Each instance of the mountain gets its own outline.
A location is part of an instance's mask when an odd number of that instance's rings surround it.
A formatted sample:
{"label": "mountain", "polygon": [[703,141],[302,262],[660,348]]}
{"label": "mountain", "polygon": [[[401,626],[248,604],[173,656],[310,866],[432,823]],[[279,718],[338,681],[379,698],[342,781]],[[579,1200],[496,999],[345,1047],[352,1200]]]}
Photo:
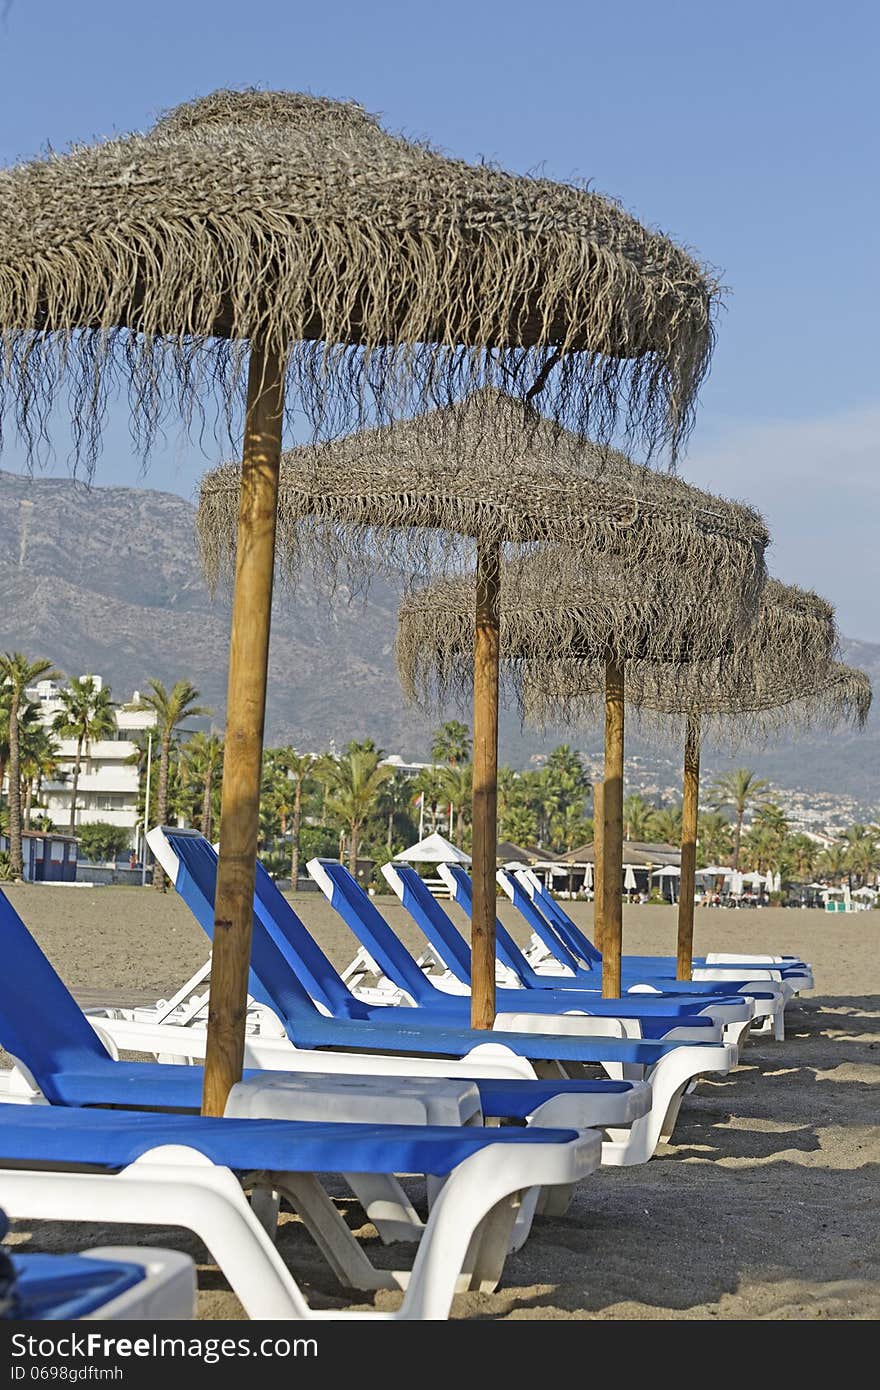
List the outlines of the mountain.
{"label": "mountain", "polygon": [[[194,507],[180,496],[142,489],[85,486],[74,481],[0,473],[0,650],[23,650],[33,657],[46,656],[66,673],[100,672],[120,700],[155,676],[168,684],[181,677],[192,679],[223,724],[230,611],[225,597],[211,600],[200,574],[194,534]],[[267,741],[322,748],[372,736],[380,746],[415,760],[427,758],[432,722],[405,706],[394,672],[393,649],[398,593],[378,581],[364,597],[340,588],[331,602],[306,578],[294,599],[278,592],[273,619],[267,721]],[[880,802],[880,719],[874,717],[866,735],[837,734],[787,742],[739,758],[782,787],[830,791],[867,807]],[[523,733],[514,711],[504,711],[501,726],[501,756],[514,766],[523,766],[559,741],[571,742],[596,759],[602,743],[598,730]],[[676,785],[678,758],[673,750],[654,750],[635,737],[628,746],[649,784]],[[844,659],[867,669],[880,683],[880,644],[846,642]],[[732,760],[707,749],[706,772]]]}

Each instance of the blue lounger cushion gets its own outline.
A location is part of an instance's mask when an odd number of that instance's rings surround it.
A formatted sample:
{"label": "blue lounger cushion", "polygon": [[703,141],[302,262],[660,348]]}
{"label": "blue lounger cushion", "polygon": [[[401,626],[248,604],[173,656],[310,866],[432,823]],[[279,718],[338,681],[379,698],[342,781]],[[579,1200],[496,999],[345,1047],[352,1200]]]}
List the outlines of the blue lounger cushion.
{"label": "blue lounger cushion", "polygon": [[[514,903],[550,950],[559,958],[556,948],[561,941],[566,954],[573,953],[584,961],[601,964],[602,957],[591,941],[572,920],[553,896],[543,887],[534,889],[534,901],[512,874],[507,876],[514,887]],[[675,961],[670,957],[640,956],[624,956],[623,961],[624,973],[656,968],[662,978],[675,971]],[[783,976],[802,974],[807,968],[803,961],[787,955],[774,969],[779,969]],[[524,906],[530,902],[546,927],[552,930],[547,937]],[[715,968],[701,956],[693,961],[695,967]],[[755,968],[766,969],[766,962],[754,961]],[[748,969],[748,958],[743,958],[742,967]],[[713,982],[698,981],[700,988]],[[738,961],[733,968],[741,968]],[[717,982],[723,986],[727,981]]]}
{"label": "blue lounger cushion", "polygon": [[[640,958],[624,957],[622,963],[622,981],[625,988],[637,983],[644,983],[661,986],[664,993],[691,994],[697,989],[701,994],[716,996],[725,991],[729,992],[749,983],[749,977],[732,975],[720,981],[681,981],[676,979],[676,961],[671,958]],[[500,959],[536,989],[558,989],[558,983],[554,976],[539,975],[529,963],[510,934],[498,923],[498,954]],[[470,916],[472,904],[472,886],[469,876],[458,866],[446,866],[455,886],[455,901]],[[570,951],[563,949],[556,954],[566,963],[570,958]]]}
{"label": "blue lounger cushion", "polygon": [[71,1320],[84,1318],[143,1281],[146,1272],[142,1266],[126,1261],[107,1261],[74,1255],[25,1254],[12,1256],[12,1264],[15,1276],[11,1305],[5,1317],[17,1320]]}
{"label": "blue lounger cushion", "polygon": [[[581,1007],[601,1016],[633,1016],[649,1019],[656,1015],[677,1021],[686,1016],[689,1027],[693,1016],[712,1004],[743,1002],[734,995],[725,996],[711,986],[704,992],[702,983],[689,984],[687,994],[670,996],[665,990],[661,994],[628,996],[624,1005],[621,1000],[599,998],[601,970],[581,970],[567,954],[560,951],[557,958],[576,972],[573,978],[538,976],[500,922],[496,927],[499,958],[517,974],[528,994],[514,990],[496,990],[497,1008],[539,1012],[556,1011],[558,998],[577,992]],[[402,888],[401,903],[447,964],[454,958],[456,976],[470,986],[470,952],[462,936],[414,869],[396,863],[393,867]],[[322,867],[340,888],[347,871],[342,865],[328,863]],[[643,1025],[643,1035],[651,1035],[651,1022]],[[543,995],[549,995],[549,1002],[542,1006]],[[579,1007],[573,1000],[567,1007]],[[353,886],[365,897],[357,884]]]}
{"label": "blue lounger cushion", "polygon": [[[29,1068],[45,1096],[54,1105],[122,1105],[134,1108],[200,1109],[203,1073],[201,1067],[114,1060],[6,897],[0,891],[0,942],[10,967],[0,973],[0,1043]],[[630,1083],[555,1079],[551,1082],[524,1080],[517,1083],[517,1100],[494,1079],[476,1079],[485,1116],[492,1118],[524,1118],[551,1094],[587,1094],[613,1087],[629,1089]],[[330,1036],[321,1039],[335,1046],[358,1046],[354,1034],[327,1020]],[[369,1025],[353,1025],[358,1037],[367,1034],[366,1048],[381,1049],[385,1041]],[[306,996],[310,1015],[319,1031],[325,1022]],[[421,1033],[411,1050],[425,1050]],[[460,1055],[466,1049],[459,1044],[446,1055]],[[485,1035],[475,1033],[474,1038],[485,1043]],[[249,1070],[246,1077],[260,1074]]]}
{"label": "blue lounger cushion", "polygon": [[0,1134],[0,1164],[16,1163],[98,1167],[112,1172],[124,1168],[152,1149],[165,1145],[190,1146],[214,1163],[242,1173],[257,1171],[311,1173],[361,1172],[385,1174],[389,1172],[446,1175],[465,1159],[490,1145],[566,1143],[578,1137],[575,1130],[350,1124],[226,1118],[6,1105]]}

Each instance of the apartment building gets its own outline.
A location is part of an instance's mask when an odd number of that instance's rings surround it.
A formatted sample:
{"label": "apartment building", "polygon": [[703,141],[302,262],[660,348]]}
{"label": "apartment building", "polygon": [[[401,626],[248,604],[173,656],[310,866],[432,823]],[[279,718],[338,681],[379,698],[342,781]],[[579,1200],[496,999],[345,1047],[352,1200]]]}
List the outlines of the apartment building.
{"label": "apartment building", "polygon": [[[141,694],[135,690],[130,700],[114,709],[116,728],[114,737],[93,742],[82,755],[77,793],[76,826],[100,821],[123,827],[129,832],[129,845],[140,855],[143,833],[138,814],[138,768],[131,760],[136,753],[138,736],[147,734],[157,725],[154,711],[136,709]],[[62,779],[44,783],[41,798],[46,807],[46,814],[58,829],[67,830],[70,822],[72,779],[76,758],[76,740],[56,737]],[[62,686],[46,679],[27,692],[28,697],[39,709],[41,722],[49,729],[62,708],[60,697]],[[92,678],[99,689],[104,684],[101,677],[93,674]]]}

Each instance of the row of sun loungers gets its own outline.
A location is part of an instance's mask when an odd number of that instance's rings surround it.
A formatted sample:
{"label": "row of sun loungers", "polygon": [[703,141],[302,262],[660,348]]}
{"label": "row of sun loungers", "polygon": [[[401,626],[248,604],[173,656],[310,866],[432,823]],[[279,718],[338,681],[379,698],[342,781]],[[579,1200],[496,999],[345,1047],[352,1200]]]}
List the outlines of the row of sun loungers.
{"label": "row of sun loungers", "polygon": [[[313,860],[308,870],[361,944],[355,963],[341,976],[264,870],[257,868],[245,1072],[220,1120],[200,1117],[207,966],[171,999],[149,1010],[108,1009],[85,1016],[6,898],[0,895],[0,939],[7,968],[0,980],[0,1040],[14,1064],[0,1079],[0,1205],[14,1218],[188,1227],[202,1239],[251,1318],[446,1318],[456,1290],[496,1288],[508,1253],[522,1246],[536,1217],[563,1212],[576,1185],[602,1166],[645,1163],[674,1128],[683,1096],[702,1076],[730,1072],[752,1027],[770,1024],[779,1037],[786,1003],[813,981],[807,964],[789,959],[705,960],[693,982],[676,982],[669,961],[636,957],[626,961],[622,999],[602,1000],[599,953],[527,871],[507,872],[501,882],[535,935],[525,953],[499,923],[499,1017],[491,1035],[468,1028],[470,959],[465,939],[411,869],[387,865],[385,877],[427,939],[421,962],[410,955],[371,900],[340,864]],[[295,1208],[334,1274],[347,1289],[402,1291],[398,1309],[353,1313],[313,1310],[275,1245],[281,1199]],[[155,829],[150,844],[183,899],[210,937],[217,861],[212,845],[193,832]],[[400,1269],[376,1268],[323,1185],[326,1174],[340,1175],[388,1246],[401,1247]],[[152,1296],[153,1317],[180,1316],[187,1268],[168,1276],[178,1299]],[[444,870],[455,901],[467,911],[470,883],[460,869]],[[405,1179],[426,1178],[427,1206],[417,1210]],[[141,1250],[144,1289],[149,1255],[156,1288],[163,1255]],[[120,1059],[131,1051],[154,1056],[153,1062]]]}

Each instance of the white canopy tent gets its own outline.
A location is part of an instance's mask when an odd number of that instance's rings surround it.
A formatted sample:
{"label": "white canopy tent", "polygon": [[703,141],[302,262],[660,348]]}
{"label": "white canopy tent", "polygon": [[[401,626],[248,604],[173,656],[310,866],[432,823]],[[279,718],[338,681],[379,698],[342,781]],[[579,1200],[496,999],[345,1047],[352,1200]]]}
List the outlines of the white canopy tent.
{"label": "white canopy tent", "polygon": [[395,856],[395,861],[419,864],[471,864],[471,856],[454,845],[437,832],[434,832]]}

